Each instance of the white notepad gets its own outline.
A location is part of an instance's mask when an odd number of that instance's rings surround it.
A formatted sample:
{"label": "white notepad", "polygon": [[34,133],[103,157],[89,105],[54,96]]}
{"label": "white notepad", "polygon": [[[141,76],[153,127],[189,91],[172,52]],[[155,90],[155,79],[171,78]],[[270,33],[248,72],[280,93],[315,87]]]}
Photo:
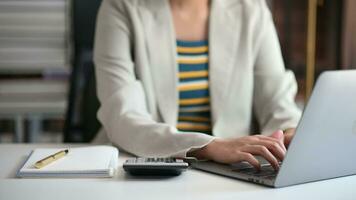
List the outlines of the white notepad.
{"label": "white notepad", "polygon": [[[41,148],[33,150],[25,163],[22,167],[17,174],[18,177],[112,177],[115,173],[118,166],[118,152],[117,148],[110,146],[92,146],[88,147],[66,148]],[[53,162],[46,166],[40,169],[37,169],[33,166],[36,162],[46,157],[64,149],[69,149],[68,154],[62,158]]]}

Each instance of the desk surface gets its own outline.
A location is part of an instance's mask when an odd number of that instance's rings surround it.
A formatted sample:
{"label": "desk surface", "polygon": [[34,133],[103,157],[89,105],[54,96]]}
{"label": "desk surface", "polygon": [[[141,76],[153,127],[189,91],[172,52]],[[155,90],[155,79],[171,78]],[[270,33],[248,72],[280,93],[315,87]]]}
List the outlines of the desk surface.
{"label": "desk surface", "polygon": [[107,200],[114,199],[200,199],[258,199],[269,200],[286,199],[290,200],[295,199],[352,199],[356,199],[356,176],[352,176],[288,187],[276,189],[261,186],[196,170],[190,170],[177,177],[161,179],[147,179],[131,177],[124,172],[121,167],[124,161],[128,156],[121,154],[118,173],[114,178],[96,179],[23,179],[15,178],[15,173],[31,150],[38,147],[62,147],[75,146],[77,145],[61,144],[0,144],[0,200],[37,200],[60,199],[67,200],[74,199],[93,200],[103,199]]}

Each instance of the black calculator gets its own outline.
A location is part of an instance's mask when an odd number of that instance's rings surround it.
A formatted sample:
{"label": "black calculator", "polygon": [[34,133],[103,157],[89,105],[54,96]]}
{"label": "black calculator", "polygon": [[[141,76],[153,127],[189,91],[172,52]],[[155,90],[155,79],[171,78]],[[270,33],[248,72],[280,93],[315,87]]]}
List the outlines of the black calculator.
{"label": "black calculator", "polygon": [[172,158],[142,158],[138,157],[140,158],[131,158],[127,160],[126,161],[123,165],[124,170],[132,175],[155,176],[175,176],[179,175],[189,167],[189,164],[182,159]]}

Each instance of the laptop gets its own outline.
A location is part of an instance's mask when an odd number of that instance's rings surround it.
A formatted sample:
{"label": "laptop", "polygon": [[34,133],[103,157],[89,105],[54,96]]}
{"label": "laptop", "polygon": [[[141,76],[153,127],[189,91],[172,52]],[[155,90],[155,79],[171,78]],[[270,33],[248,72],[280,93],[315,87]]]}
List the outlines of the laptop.
{"label": "laptop", "polygon": [[282,187],[316,181],[346,176],[352,175],[356,174],[356,161],[355,157],[356,147],[356,70],[345,70],[341,71],[329,71],[322,73],[319,77],[299,123],[294,137],[278,172],[273,169],[269,163],[263,162],[260,171],[255,170],[252,166],[245,162],[229,165],[220,164],[209,161],[202,161],[191,163],[192,167],[198,169],[213,173],[272,187]]}

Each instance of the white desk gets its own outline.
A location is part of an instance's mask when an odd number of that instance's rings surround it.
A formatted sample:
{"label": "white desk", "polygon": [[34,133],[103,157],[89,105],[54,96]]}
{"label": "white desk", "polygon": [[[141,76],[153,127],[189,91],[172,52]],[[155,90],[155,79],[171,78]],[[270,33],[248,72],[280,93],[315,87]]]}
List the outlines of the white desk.
{"label": "white desk", "polygon": [[269,188],[211,174],[195,170],[190,170],[177,177],[162,179],[147,179],[130,177],[122,170],[121,165],[127,156],[120,154],[120,168],[116,177],[108,179],[23,179],[15,178],[15,173],[31,149],[38,147],[52,147],[75,146],[73,145],[53,145],[19,144],[15,145],[9,144],[0,144],[0,200],[50,200],[61,199],[65,200],[76,199],[89,200],[153,199],[205,199],[233,199],[237,200],[244,199],[261,199],[266,200],[271,199],[276,200],[281,199],[286,200],[323,199],[335,199],[339,200],[343,199],[356,200],[356,176],[352,176],[306,184],[277,189]]}

